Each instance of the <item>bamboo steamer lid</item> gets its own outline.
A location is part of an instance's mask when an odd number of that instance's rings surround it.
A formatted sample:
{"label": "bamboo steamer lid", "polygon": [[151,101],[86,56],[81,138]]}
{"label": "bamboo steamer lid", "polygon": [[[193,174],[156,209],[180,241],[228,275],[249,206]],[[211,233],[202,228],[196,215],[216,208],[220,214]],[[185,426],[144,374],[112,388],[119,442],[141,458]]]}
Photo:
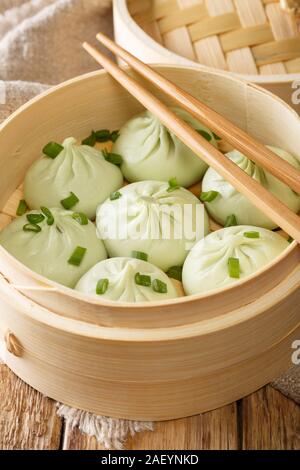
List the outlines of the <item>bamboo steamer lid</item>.
{"label": "bamboo steamer lid", "polygon": [[158,43],[173,52],[187,59],[210,67],[246,75],[276,75],[300,73],[300,0],[128,0],[127,5],[132,18],[144,31]]}

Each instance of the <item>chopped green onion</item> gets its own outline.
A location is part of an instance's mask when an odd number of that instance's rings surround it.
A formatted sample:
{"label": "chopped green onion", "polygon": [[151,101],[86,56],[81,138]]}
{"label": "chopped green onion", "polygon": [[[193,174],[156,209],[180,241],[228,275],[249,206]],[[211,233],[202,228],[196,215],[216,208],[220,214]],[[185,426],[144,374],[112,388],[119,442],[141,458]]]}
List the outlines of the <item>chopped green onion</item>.
{"label": "chopped green onion", "polygon": [[248,231],[250,232],[245,232],[244,235],[246,238],[256,239],[260,238],[260,233],[257,231]]}
{"label": "chopped green onion", "polygon": [[119,130],[114,130],[116,131],[111,132],[110,136],[110,140],[114,143],[116,142],[120,135]]}
{"label": "chopped green onion", "polygon": [[219,194],[219,192],[211,190],[212,191],[206,192],[202,192],[200,196],[200,200],[203,202],[211,202],[215,200]]}
{"label": "chopped green onion", "polygon": [[289,242],[287,243],[292,243],[294,240],[290,235],[287,241]]}
{"label": "chopped green onion", "polygon": [[155,279],[152,284],[152,288],[154,291],[155,292],[163,294],[168,292],[167,284],[162,281],[158,279]]}
{"label": "chopped green onion", "polygon": [[123,160],[122,156],[118,154],[108,152],[105,148],[102,152],[104,157],[106,161],[115,165],[119,166],[122,164]]}
{"label": "chopped green onion", "polygon": [[78,197],[72,192],[71,192],[69,197],[64,199],[65,200],[61,200],[61,205],[67,210],[68,210],[75,206],[79,201]]}
{"label": "chopped green onion", "polygon": [[136,273],[135,278],[135,282],[136,284],[141,286],[150,287],[151,285],[151,277],[147,275],[141,275],[140,273]]}
{"label": "chopped green onion", "polygon": [[83,140],[82,141],[82,145],[88,145],[86,146],[94,147],[96,143],[97,139],[96,138],[96,134],[93,130],[91,134],[91,135],[86,138]]}
{"label": "chopped green onion", "polygon": [[28,209],[28,207],[26,202],[23,198],[23,200],[20,200],[16,213],[17,216],[21,216],[25,214]]}
{"label": "chopped green onion", "polygon": [[102,279],[98,281],[96,288],[96,294],[99,295],[104,295],[106,292],[109,286],[109,280],[107,279]]}
{"label": "chopped green onion", "polygon": [[182,281],[182,266],[174,266],[170,268],[169,269],[166,273],[170,278],[180,281]]}
{"label": "chopped green onion", "polygon": [[99,130],[94,133],[96,138],[96,141],[101,143],[108,142],[110,139],[111,134],[109,130],[105,129],[101,129],[103,130]]}
{"label": "chopped green onion", "polygon": [[198,133],[208,141],[210,142],[212,140],[212,136],[206,131],[202,130],[197,130]]}
{"label": "chopped green onion", "polygon": [[103,129],[96,131],[92,131],[90,135],[82,141],[82,145],[87,145],[92,147],[95,146],[96,142],[103,143],[110,141],[114,143],[116,142],[120,135],[119,130],[115,130],[111,132],[107,129]]}
{"label": "chopped green onion", "polygon": [[80,225],[88,225],[89,220],[87,216],[83,213],[74,213],[73,215],[72,213],[72,218],[77,221]]}
{"label": "chopped green onion", "polygon": [[62,228],[57,224],[56,227],[57,231],[61,234],[63,234],[64,233]]}
{"label": "chopped green onion", "polygon": [[171,179],[170,179],[168,183],[169,183],[169,186],[167,190],[168,192],[172,192],[178,189],[180,189],[180,187],[177,181],[177,178],[173,178]]}
{"label": "chopped green onion", "polygon": [[48,157],[54,159],[59,155],[64,148],[63,146],[58,143],[54,142],[49,142],[43,149],[43,153]]}
{"label": "chopped green onion", "polygon": [[68,263],[74,266],[80,266],[81,263],[86,253],[87,249],[82,247],[78,246],[74,251],[68,261]]}
{"label": "chopped green onion", "polygon": [[54,224],[54,218],[51,212],[48,208],[44,207],[41,207],[41,209],[42,213],[46,216],[47,220],[47,224],[50,226]]}
{"label": "chopped green onion", "polygon": [[238,226],[236,225],[238,225],[236,217],[233,213],[232,215],[228,216],[225,223],[224,227]]}
{"label": "chopped green onion", "polygon": [[118,199],[122,197],[122,194],[118,191],[115,192],[110,195],[110,200],[113,201]]}
{"label": "chopped green onion", "polygon": [[219,141],[222,140],[221,137],[220,137],[216,134],[213,132],[212,131],[213,137],[214,135],[215,140]]}
{"label": "chopped green onion", "polygon": [[228,271],[231,278],[240,278],[240,265],[239,260],[240,259],[231,257],[231,258],[228,259]]}
{"label": "chopped green onion", "polygon": [[36,224],[28,223],[23,226],[23,230],[26,232],[31,232],[38,233],[42,230],[40,226]]}
{"label": "chopped green onion", "polygon": [[26,217],[29,223],[32,224],[36,225],[42,223],[45,218],[45,216],[41,214],[28,214]]}
{"label": "chopped green onion", "polygon": [[132,251],[132,257],[140,260],[147,261],[148,261],[148,254],[144,253],[145,252],[136,251]]}

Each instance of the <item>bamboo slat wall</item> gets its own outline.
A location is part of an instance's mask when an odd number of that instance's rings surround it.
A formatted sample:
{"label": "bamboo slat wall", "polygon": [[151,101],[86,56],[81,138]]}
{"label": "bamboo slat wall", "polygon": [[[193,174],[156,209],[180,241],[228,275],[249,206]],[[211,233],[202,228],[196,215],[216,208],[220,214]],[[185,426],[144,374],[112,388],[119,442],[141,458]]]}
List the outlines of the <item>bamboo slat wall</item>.
{"label": "bamboo slat wall", "polygon": [[300,72],[300,33],[299,22],[296,15],[283,10],[283,5],[292,5],[300,0],[148,0],[128,0],[128,8],[133,18],[145,32],[162,45],[173,52],[192,60],[216,68],[233,72],[252,75],[263,74],[283,74]]}

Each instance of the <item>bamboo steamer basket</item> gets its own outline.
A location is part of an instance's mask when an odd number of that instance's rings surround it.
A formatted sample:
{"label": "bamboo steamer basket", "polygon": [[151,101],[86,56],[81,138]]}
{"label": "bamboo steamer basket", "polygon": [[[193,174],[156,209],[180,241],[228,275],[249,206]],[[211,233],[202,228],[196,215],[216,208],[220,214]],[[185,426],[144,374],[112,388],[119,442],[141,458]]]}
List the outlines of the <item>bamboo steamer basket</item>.
{"label": "bamboo steamer basket", "polygon": [[205,67],[215,68],[239,75],[243,79],[257,83],[278,95],[295,108],[299,105],[298,95],[292,100],[293,93],[300,84],[300,0],[114,0],[114,12],[115,34],[117,42],[144,61],[150,63],[169,63],[187,65],[197,65],[201,71]]}
{"label": "bamboo steamer basket", "polygon": [[[124,304],[91,299],[46,279],[27,269],[0,246],[0,338],[5,340],[4,354],[6,363],[23,380],[49,397],[75,407],[111,417],[145,420],[164,420],[192,415],[224,405],[240,398],[264,385],[279,375],[291,365],[292,343],[300,335],[300,265],[300,248],[294,241],[283,254],[265,268],[245,281],[238,281],[234,287],[216,290],[208,295],[183,297],[162,303]],[[143,108],[102,70],[74,79],[54,88],[31,101],[11,116],[0,128],[0,221],[2,227],[11,220],[22,195],[22,184],[27,169],[40,154],[40,150],[48,140],[60,141],[70,134],[82,139],[94,128],[119,128],[124,122]],[[300,156],[299,134],[300,120],[297,114],[278,98],[254,85],[246,83],[226,74],[188,67],[161,65],[155,69],[249,132],[263,142],[279,146]],[[156,91],[160,100],[165,97]]]}

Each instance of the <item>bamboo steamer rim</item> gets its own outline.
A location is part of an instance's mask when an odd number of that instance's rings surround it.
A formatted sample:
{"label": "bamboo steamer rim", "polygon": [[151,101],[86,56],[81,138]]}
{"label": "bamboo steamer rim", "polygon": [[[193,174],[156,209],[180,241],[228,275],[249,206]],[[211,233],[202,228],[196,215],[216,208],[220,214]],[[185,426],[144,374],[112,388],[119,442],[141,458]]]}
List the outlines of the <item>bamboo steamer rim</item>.
{"label": "bamboo steamer rim", "polygon": [[181,304],[185,304],[206,298],[212,297],[216,295],[230,291],[237,290],[240,286],[252,281],[254,279],[277,265],[289,254],[298,249],[297,242],[293,241],[290,246],[271,262],[250,276],[239,280],[235,283],[226,287],[223,287],[212,290],[207,293],[200,294],[188,295],[167,300],[146,302],[117,302],[103,299],[99,300],[51,280],[33,271],[0,246],[0,258],[2,251],[14,263],[18,266],[19,270],[30,275],[38,284],[40,284],[42,289],[58,291],[73,299],[77,299],[90,304],[111,307],[116,307],[124,309],[138,309],[144,306],[148,309]]}
{"label": "bamboo steamer rim", "polygon": [[[130,31],[144,44],[151,48],[153,51],[161,56],[162,61],[167,60],[179,65],[196,67],[198,70],[207,72],[212,71],[217,71],[220,69],[214,69],[206,65],[196,62],[177,54],[156,42],[153,38],[144,31],[132,17],[128,8],[127,0],[113,0],[114,14],[118,16]],[[270,85],[275,83],[288,84],[295,81],[300,80],[300,73],[295,73],[260,75],[247,75],[229,71],[223,71],[221,72],[233,77],[260,84]]]}
{"label": "bamboo steamer rim", "polygon": [[[55,282],[33,271],[18,260],[0,245],[0,258],[4,255],[6,259],[10,259],[11,263],[15,264],[18,269],[31,277],[39,285],[46,290],[53,290],[73,299],[77,299],[88,304],[121,309],[128,310],[140,309],[142,306],[148,309],[181,304],[182,305],[199,300],[212,297],[225,292],[237,290],[241,285],[244,285],[275,267],[286,257],[299,249],[297,242],[293,241],[283,252],[270,263],[250,276],[239,280],[235,283],[226,287],[215,289],[206,294],[200,294],[190,295],[173,299],[153,302],[137,302],[133,303],[117,302],[101,299],[98,300]],[[0,132],[25,110],[29,108],[34,104],[40,101],[61,89],[78,82],[84,81],[89,78],[95,78],[99,76],[108,74],[105,70],[98,70],[71,79],[53,87],[27,102],[17,110],[0,125]],[[294,110],[289,107],[287,103],[270,92],[250,82],[246,82],[245,85],[271,97],[275,100],[279,101],[283,105],[300,120],[299,116]],[[164,64],[153,64],[153,67],[164,70],[165,68],[187,70],[195,71],[199,72],[199,68],[195,64],[188,66],[184,65]],[[226,75],[226,79],[234,82],[241,83],[241,79],[238,75],[228,74],[224,72],[204,67],[205,71],[211,75],[222,77]],[[124,65],[125,71],[131,68]],[[17,286],[14,290],[18,291]]]}
{"label": "bamboo steamer rim", "polygon": [[[20,314],[30,318],[35,322],[57,330],[62,330],[65,332],[79,337],[99,339],[106,341],[127,342],[131,343],[140,341],[152,343],[164,341],[168,342],[177,341],[181,339],[189,339],[205,337],[208,335],[223,331],[265,315],[266,309],[271,307],[279,301],[283,301],[299,288],[299,268],[296,268],[288,279],[284,281],[283,286],[277,286],[277,290],[274,296],[269,296],[268,293],[255,301],[241,308],[235,309],[225,314],[212,319],[205,319],[196,323],[182,325],[180,326],[149,328],[126,328],[118,326],[110,327],[100,325],[63,316],[52,311],[36,303],[17,290],[0,274],[0,299],[2,292],[5,292],[5,301],[18,310]],[[290,277],[292,277],[292,285],[290,285]]]}

